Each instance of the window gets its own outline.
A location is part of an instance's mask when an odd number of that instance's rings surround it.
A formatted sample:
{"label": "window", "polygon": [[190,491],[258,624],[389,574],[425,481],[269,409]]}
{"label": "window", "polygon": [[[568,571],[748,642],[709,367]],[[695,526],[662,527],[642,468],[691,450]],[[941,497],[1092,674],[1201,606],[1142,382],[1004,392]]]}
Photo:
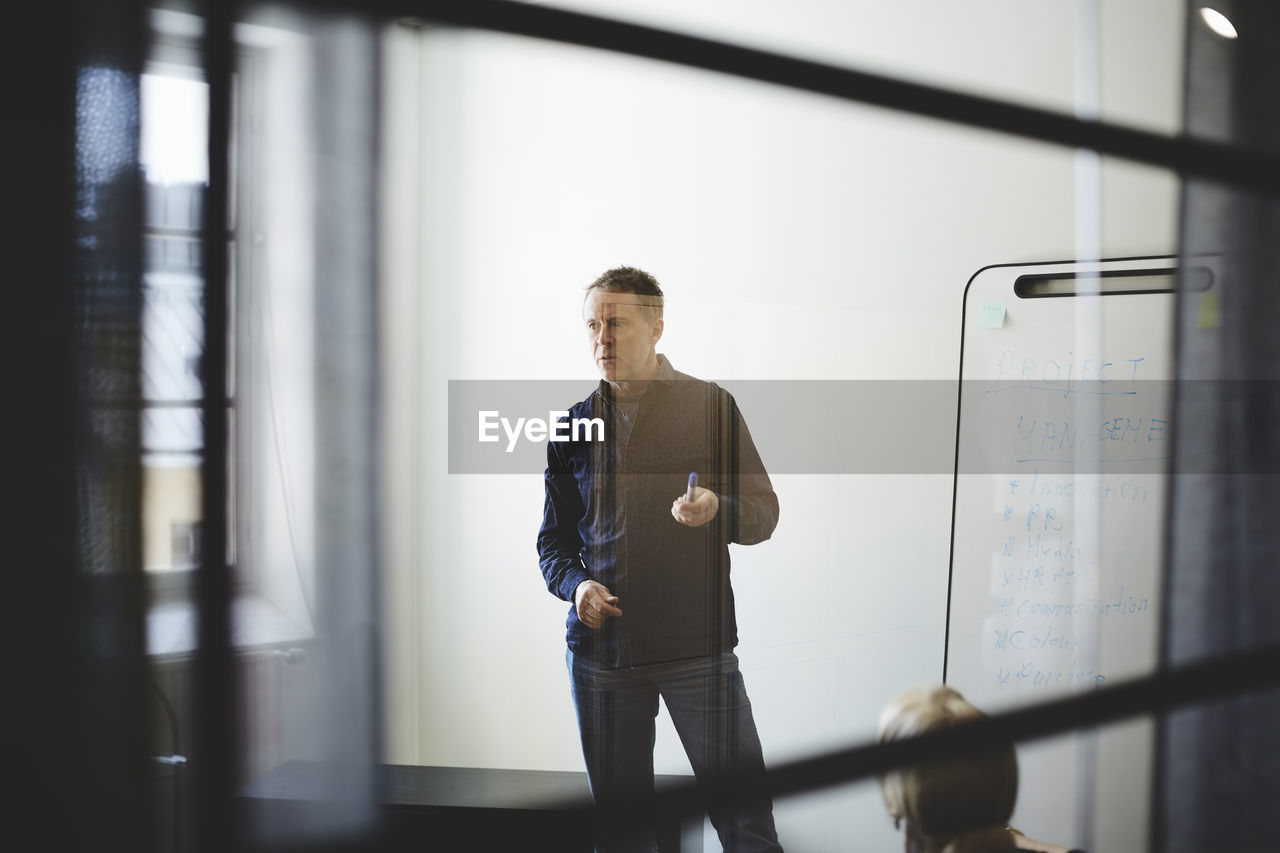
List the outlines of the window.
{"label": "window", "polygon": [[171,62],[153,63],[142,76],[141,158],[145,183],[145,243],[142,353],[143,563],[148,573],[188,573],[198,562],[201,520],[200,470],[203,442],[200,361],[204,344],[203,281],[201,233],[204,193],[208,178],[207,158],[208,88],[195,63],[174,62],[190,52],[170,45],[166,52]]}
{"label": "window", "polygon": [[[278,173],[305,174],[298,152],[306,149],[301,117],[266,116],[262,106],[267,86],[303,79],[301,56],[290,34],[265,27],[240,25],[232,93],[231,221],[229,225],[228,376],[225,403],[229,452],[227,557],[235,583],[233,626],[238,645],[257,646],[296,641],[310,635],[312,547],[310,442],[312,377],[309,267],[297,261],[298,233],[306,228],[312,214],[303,201],[291,198]],[[200,61],[200,19],[172,11],[152,15],[157,33],[142,82],[141,160],[145,183],[145,241],[142,377],[143,560],[153,593],[149,640],[153,654],[185,654],[195,647],[193,582],[200,552],[202,459],[204,448],[201,360],[204,350],[203,206],[208,177],[207,152],[209,91]],[[262,181],[263,165],[277,164],[270,181]]]}

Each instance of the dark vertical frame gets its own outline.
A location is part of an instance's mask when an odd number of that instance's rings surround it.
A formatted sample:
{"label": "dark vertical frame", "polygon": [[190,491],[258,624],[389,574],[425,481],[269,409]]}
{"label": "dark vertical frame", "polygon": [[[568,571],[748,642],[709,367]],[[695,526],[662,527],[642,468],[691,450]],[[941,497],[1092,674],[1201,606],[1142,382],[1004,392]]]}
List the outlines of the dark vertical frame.
{"label": "dark vertical frame", "polygon": [[[137,0],[77,3],[76,192],[74,307],[79,414],[73,463],[77,470],[77,566],[70,600],[61,602],[74,613],[73,635],[78,647],[74,704],[85,737],[78,763],[85,788],[83,842],[91,848],[103,835],[133,849],[148,850],[155,842],[151,813],[157,776],[149,755],[151,714],[156,710],[147,681],[145,589],[141,553],[141,469],[140,436],[143,222],[142,177],[139,165],[141,72],[147,43],[145,5]],[[96,104],[93,78],[101,78],[110,101]]]}
{"label": "dark vertical frame", "polygon": [[[1183,185],[1180,244],[1184,257],[1213,252],[1223,276],[1217,323],[1202,327],[1198,294],[1183,289],[1178,312],[1178,397],[1174,402],[1174,468],[1181,471],[1170,493],[1161,661],[1169,669],[1200,660],[1217,661],[1223,670],[1241,669],[1240,653],[1280,642],[1280,625],[1272,613],[1280,591],[1280,537],[1275,524],[1280,449],[1274,424],[1280,405],[1280,353],[1274,330],[1280,311],[1274,280],[1279,259],[1280,199],[1263,188],[1192,179]],[[1157,850],[1270,849],[1280,833],[1280,690],[1272,688],[1201,703],[1160,717],[1152,835]],[[1187,3],[1185,122],[1187,133],[1280,156],[1280,114],[1273,96],[1280,81],[1280,14],[1273,3],[1236,1],[1217,6],[1235,23],[1239,38],[1228,40],[1210,31],[1200,19],[1198,3]],[[1214,469],[1203,473],[1195,465],[1197,451],[1212,454]]]}
{"label": "dark vertical frame", "polygon": [[240,841],[234,807],[234,791],[238,778],[237,695],[231,648],[231,609],[233,584],[227,558],[229,475],[227,411],[229,308],[229,265],[228,226],[230,215],[231,78],[234,58],[233,37],[234,3],[209,0],[204,5],[203,60],[209,94],[209,183],[204,198],[202,247],[204,276],[204,351],[201,364],[203,440],[201,561],[197,573],[197,649],[194,692],[196,710],[193,771],[195,792],[194,837],[201,849],[216,853],[238,849]]}
{"label": "dark vertical frame", "polygon": [[[0,576],[0,635],[5,683],[3,739],[8,779],[3,837],[10,845],[65,850],[94,849],[108,838],[115,845],[142,852],[155,848],[150,819],[152,781],[147,745],[150,702],[146,684],[145,611],[140,560],[138,422],[141,274],[141,186],[136,164],[138,75],[145,38],[142,6],[131,0],[55,0],[6,8],[0,35],[0,59],[8,90],[3,113],[0,208],[0,359],[5,403],[0,454],[0,524],[6,548]],[[95,82],[111,94],[113,110],[92,101]]]}
{"label": "dark vertical frame", "polygon": [[76,576],[76,434],[82,418],[75,364],[77,330],[74,318],[75,134],[76,49],[62,27],[70,4],[53,2],[7,11],[0,33],[0,66],[11,88],[0,118],[1,171],[4,190],[0,194],[0,239],[4,271],[0,286],[0,369],[10,417],[4,418],[0,458],[7,484],[0,492],[0,528],[4,533],[5,556],[0,574],[0,646],[6,682],[2,737],[10,780],[4,831],[5,847],[41,832],[49,848],[75,849],[76,832],[62,819],[64,807],[77,804],[84,795],[64,779],[82,740],[67,672],[77,663],[74,632],[78,611],[68,605]]}

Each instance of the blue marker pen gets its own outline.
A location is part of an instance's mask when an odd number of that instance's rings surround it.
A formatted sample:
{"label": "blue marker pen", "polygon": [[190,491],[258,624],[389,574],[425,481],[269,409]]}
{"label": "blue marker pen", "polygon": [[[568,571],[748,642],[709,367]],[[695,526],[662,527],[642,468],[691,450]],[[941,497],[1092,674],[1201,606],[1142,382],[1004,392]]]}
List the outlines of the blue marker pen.
{"label": "blue marker pen", "polygon": [[696,472],[691,472],[688,479],[688,485],[685,498],[687,502],[693,502],[694,500],[695,489],[697,488],[698,476]]}

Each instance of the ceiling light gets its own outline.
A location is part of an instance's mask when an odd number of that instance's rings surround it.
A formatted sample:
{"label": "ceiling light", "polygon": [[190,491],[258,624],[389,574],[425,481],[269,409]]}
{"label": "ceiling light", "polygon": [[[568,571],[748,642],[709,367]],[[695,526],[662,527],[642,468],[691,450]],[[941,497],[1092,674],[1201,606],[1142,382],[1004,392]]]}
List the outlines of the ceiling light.
{"label": "ceiling light", "polygon": [[1237,32],[1235,28],[1225,15],[1209,7],[1200,7],[1200,14],[1206,25],[1215,33],[1223,38],[1232,39],[1237,38]]}

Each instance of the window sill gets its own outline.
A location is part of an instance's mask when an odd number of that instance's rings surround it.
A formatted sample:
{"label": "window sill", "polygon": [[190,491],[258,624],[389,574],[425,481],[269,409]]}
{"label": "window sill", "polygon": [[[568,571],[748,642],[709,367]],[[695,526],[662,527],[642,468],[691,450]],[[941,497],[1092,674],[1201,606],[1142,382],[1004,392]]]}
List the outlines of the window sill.
{"label": "window sill", "polygon": [[[263,648],[281,644],[302,642],[314,638],[314,632],[292,620],[267,599],[254,593],[237,596],[233,603],[231,617],[231,646],[236,650]],[[157,603],[149,608],[147,619],[147,639],[148,653],[152,658],[189,656],[197,650],[197,611],[194,603],[187,601]]]}

